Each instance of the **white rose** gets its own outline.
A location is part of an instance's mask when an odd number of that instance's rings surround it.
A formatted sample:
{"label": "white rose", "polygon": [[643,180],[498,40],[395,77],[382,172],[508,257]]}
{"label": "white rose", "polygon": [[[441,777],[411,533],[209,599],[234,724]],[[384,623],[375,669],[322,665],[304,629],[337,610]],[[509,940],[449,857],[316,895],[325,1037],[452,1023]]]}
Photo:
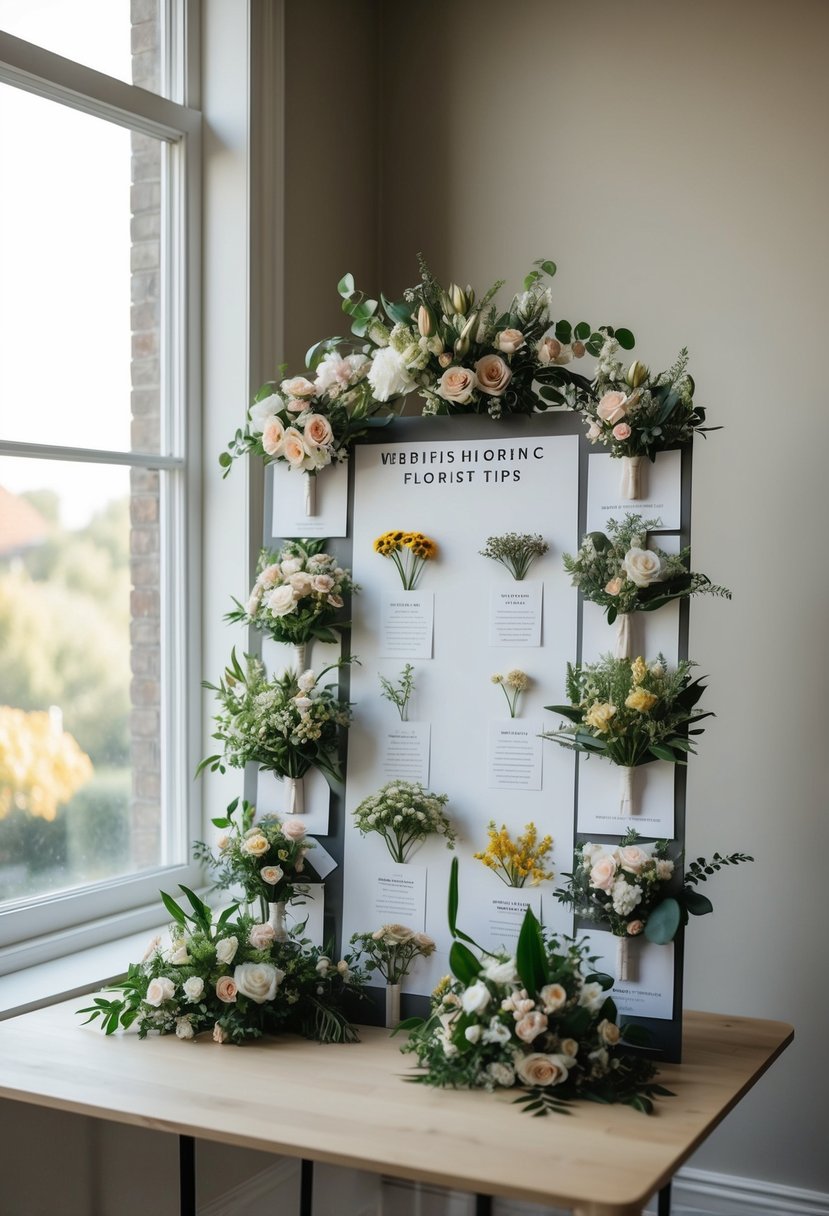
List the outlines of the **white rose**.
{"label": "white rose", "polygon": [[294,611],[297,602],[293,587],[288,583],[274,589],[269,595],[266,601],[267,609],[276,617],[284,616]]}
{"label": "white rose", "polygon": [[234,958],[238,948],[238,939],[234,936],[220,940],[216,945],[216,953],[217,961],[223,965],[229,965]]}
{"label": "white rose", "polygon": [[249,411],[250,423],[250,429],[253,434],[261,434],[269,420],[275,417],[285,404],[279,394],[272,394],[266,398],[252,405]]}
{"label": "white rose", "polygon": [[172,980],[166,977],[156,977],[150,981],[145,998],[146,1003],[155,1007],[159,1007],[164,1002],[173,998],[175,991],[175,986]]}
{"label": "white rose", "polygon": [[299,376],[291,379],[283,380],[280,387],[283,393],[288,397],[301,398],[309,398],[314,396],[315,390],[314,384],[305,377]]}
{"label": "white rose", "polygon": [[309,594],[312,589],[312,581],[311,576],[306,573],[301,571],[290,576],[288,581],[293,592],[294,596],[297,600]]}
{"label": "white rose", "polygon": [[518,1077],[523,1084],[530,1086],[554,1086],[567,1079],[567,1069],[561,1056],[536,1052],[527,1054],[520,1059],[516,1069]]}
{"label": "white rose", "polygon": [[639,587],[645,587],[662,580],[662,562],[659,555],[650,550],[633,547],[625,555],[623,562],[623,567],[629,579]]}
{"label": "white rose", "polygon": [[263,882],[269,885],[274,886],[283,878],[284,872],[281,866],[275,865],[269,865],[260,869],[260,876]]}
{"label": "white rose", "polygon": [[283,560],[278,567],[279,572],[285,577],[289,577],[301,571],[303,566],[302,559],[295,557],[290,557]]}
{"label": "white rose", "polygon": [[511,958],[505,961],[493,961],[485,967],[483,973],[486,978],[498,984],[510,984],[518,982],[518,975],[514,959]]}
{"label": "white rose", "polygon": [[477,981],[464,991],[461,1002],[463,1010],[468,1013],[474,1014],[483,1012],[489,1004],[491,999],[490,993],[486,985],[479,981]]}
{"label": "white rose", "polygon": [[178,1038],[185,1040],[194,1039],[194,1030],[188,1017],[181,1017],[176,1019],[176,1024],[175,1033]]}
{"label": "white rose", "polygon": [[298,687],[301,692],[306,693],[313,689],[316,683],[316,677],[313,670],[309,669],[299,675],[297,681]]}
{"label": "white rose", "polygon": [[257,831],[256,831],[249,836],[245,838],[241,845],[241,851],[252,857],[260,857],[266,853],[269,849],[270,845],[266,837]]}
{"label": "white rose", "polygon": [[306,834],[306,825],[299,819],[288,819],[281,827],[282,835],[287,839],[295,842],[303,839]]}
{"label": "white rose", "polygon": [[316,964],[315,970],[322,976],[326,975],[331,966],[331,960],[325,956],[320,956]]}
{"label": "white rose", "polygon": [[523,346],[525,345],[525,339],[523,333],[517,329],[513,328],[508,328],[499,332],[496,336],[496,346],[501,352],[509,354],[514,353]]}
{"label": "white rose", "polygon": [[235,969],[233,978],[239,993],[260,1004],[274,999],[278,987],[284,977],[284,972],[269,964],[247,963],[238,965]]}
{"label": "white rose", "polygon": [[202,978],[198,976],[192,976],[186,980],[182,987],[184,993],[188,1000],[194,1002],[199,1000],[203,994],[204,990],[204,982]]}
{"label": "white rose", "polygon": [[377,350],[374,354],[368,376],[375,398],[381,402],[388,401],[391,397],[408,393],[415,387],[415,383],[405,365],[403,358],[392,346]]}
{"label": "white rose", "polygon": [[509,1027],[495,1017],[490,1020],[489,1026],[483,1031],[482,1041],[487,1044],[493,1043],[500,1045],[505,1045],[510,1041],[511,1035]]}
{"label": "white rose", "polygon": [[464,1034],[467,1041],[474,1044],[479,1042],[483,1032],[483,1028],[478,1024],[473,1024],[465,1029]]}
{"label": "white rose", "polygon": [[275,939],[275,929],[269,922],[253,924],[249,931],[248,942],[254,949],[261,950],[268,949]]}
{"label": "white rose", "polygon": [[187,965],[191,960],[187,950],[187,945],[182,943],[176,945],[171,952],[170,957],[170,962],[176,965]]}
{"label": "white rose", "polygon": [[587,1008],[590,1013],[597,1012],[601,1007],[605,999],[605,994],[601,985],[595,982],[590,982],[584,984],[579,995],[579,1005]]}

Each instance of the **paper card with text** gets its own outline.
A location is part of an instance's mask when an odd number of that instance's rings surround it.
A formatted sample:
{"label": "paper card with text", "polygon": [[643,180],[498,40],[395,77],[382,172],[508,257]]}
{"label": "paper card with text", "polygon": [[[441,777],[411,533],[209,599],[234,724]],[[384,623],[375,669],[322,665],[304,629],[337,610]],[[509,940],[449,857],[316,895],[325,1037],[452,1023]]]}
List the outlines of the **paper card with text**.
{"label": "paper card with text", "polygon": [[400,923],[416,931],[424,931],[426,911],[426,891],[427,871],[425,866],[393,863],[375,873],[373,882],[365,881],[371,892],[373,917],[373,927],[378,928],[383,924]]}
{"label": "paper card with text", "polygon": [[430,768],[430,749],[431,725],[425,722],[401,722],[385,730],[380,741],[380,765],[383,781],[400,780],[428,785]]}
{"label": "paper card with text", "polygon": [[389,593],[382,598],[381,613],[380,657],[387,657],[431,659],[433,654],[434,608],[434,592],[401,591]]}
{"label": "paper card with text", "polygon": [[348,467],[346,462],[330,464],[314,475],[314,514],[307,514],[305,504],[305,480],[302,472],[291,468],[284,462],[276,462],[267,466],[273,478],[273,505],[271,531],[273,537],[345,537],[347,533],[348,487]]}
{"label": "paper card with text", "polygon": [[543,602],[543,582],[534,580],[514,581],[508,584],[493,584],[490,589],[489,644],[493,647],[539,647],[541,643],[541,629]]}
{"label": "paper card with text", "polygon": [[657,453],[655,462],[643,461],[642,471],[644,497],[636,500],[623,499],[620,492],[623,461],[606,453],[590,453],[588,460],[587,532],[604,531],[609,517],[620,521],[627,513],[635,513],[647,518],[660,519],[662,529],[675,530],[681,527],[681,452],[676,450]]}
{"label": "paper card with text", "polygon": [[488,742],[488,787],[494,789],[525,790],[540,790],[542,786],[542,721],[517,719],[490,720]]}
{"label": "paper card with text", "polygon": [[[641,655],[651,662],[661,653],[669,665],[675,666],[678,660],[679,648],[679,602],[675,601],[651,612],[635,612],[630,614],[631,647],[630,652],[633,656]],[[602,656],[614,651],[617,633],[617,624],[608,625],[603,609],[595,603],[585,602],[583,608],[582,663],[596,663]]]}
{"label": "paper card with text", "polygon": [[337,861],[319,841],[315,839],[312,848],[309,852],[307,860],[321,880],[324,880],[338,865]]}
{"label": "paper card with text", "polygon": [[[619,1014],[669,1020],[673,1015],[674,963],[674,943],[662,945],[654,944],[639,936],[628,941],[630,980],[616,981],[609,993],[615,1003]],[[616,940],[610,932],[592,929],[583,935],[590,943],[592,954],[598,955],[596,970],[616,976]]]}
{"label": "paper card with text", "polygon": [[[308,834],[327,836],[329,832],[330,788],[324,776],[317,769],[310,769],[303,779],[304,813],[289,816],[301,820],[305,825]],[[268,815],[277,815],[281,819],[286,819],[287,794],[284,782],[270,770],[260,770],[257,775],[257,792],[254,800],[259,818]]]}
{"label": "paper card with text", "polygon": [[478,863],[475,869],[465,875],[461,884],[458,918],[459,927],[487,950],[503,950],[514,953],[526,909],[531,908],[537,919],[541,921],[541,887],[510,887],[488,868]]}
{"label": "paper card with text", "polygon": [[641,835],[662,838],[674,838],[674,765],[666,761],[657,761],[636,767],[633,773],[632,814],[619,814],[622,789],[622,769],[601,758],[579,756],[579,773],[577,830],[581,833],[621,835],[634,827]]}

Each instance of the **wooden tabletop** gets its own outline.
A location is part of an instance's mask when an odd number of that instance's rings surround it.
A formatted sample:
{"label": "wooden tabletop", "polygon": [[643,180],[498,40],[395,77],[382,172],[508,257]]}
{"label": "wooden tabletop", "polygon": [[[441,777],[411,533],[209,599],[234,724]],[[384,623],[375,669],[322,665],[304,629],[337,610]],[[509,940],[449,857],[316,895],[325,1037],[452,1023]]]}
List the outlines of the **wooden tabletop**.
{"label": "wooden tabletop", "polygon": [[509,1094],[439,1090],[402,1081],[413,1070],[413,1057],[400,1055],[399,1041],[378,1028],[364,1028],[360,1044],[323,1046],[288,1036],[239,1047],[218,1045],[206,1038],[184,1043],[170,1036],[141,1041],[132,1033],[108,1038],[74,1014],[89,998],[81,998],[0,1023],[0,1097],[115,1121],[466,1190],[573,1209],[582,1216],[632,1216],[664,1184],[791,1041],[793,1028],[783,1023],[699,1013],[685,1013],[684,1063],[664,1066],[659,1079],[678,1096],[658,1100],[657,1113],[649,1117],[628,1108],[577,1103],[569,1116],[531,1117],[512,1104]]}

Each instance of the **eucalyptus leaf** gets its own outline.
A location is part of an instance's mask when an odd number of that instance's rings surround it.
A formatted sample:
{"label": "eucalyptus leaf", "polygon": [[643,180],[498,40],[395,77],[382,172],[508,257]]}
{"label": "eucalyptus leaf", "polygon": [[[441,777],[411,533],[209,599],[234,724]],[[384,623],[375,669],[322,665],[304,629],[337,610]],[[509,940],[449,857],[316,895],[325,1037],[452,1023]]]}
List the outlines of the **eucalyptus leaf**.
{"label": "eucalyptus leaf", "polygon": [[655,907],[651,912],[646,923],[644,934],[648,941],[658,944],[665,944],[673,940],[679,927],[681,919],[680,905],[676,899],[668,897]]}

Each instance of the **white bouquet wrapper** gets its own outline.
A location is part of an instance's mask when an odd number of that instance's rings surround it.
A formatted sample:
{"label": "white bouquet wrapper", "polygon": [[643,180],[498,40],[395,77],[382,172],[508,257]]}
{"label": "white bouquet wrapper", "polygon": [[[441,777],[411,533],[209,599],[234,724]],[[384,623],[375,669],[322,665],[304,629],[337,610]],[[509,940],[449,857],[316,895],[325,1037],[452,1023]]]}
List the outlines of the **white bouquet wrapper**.
{"label": "white bouquet wrapper", "polygon": [[385,997],[385,1027],[389,1029],[395,1028],[400,1023],[400,1007],[401,987],[400,983],[387,983]]}
{"label": "white bouquet wrapper", "polygon": [[294,664],[294,670],[298,676],[307,670],[307,650],[308,648],[305,642],[300,644],[295,644],[293,648]]}
{"label": "white bouquet wrapper", "polygon": [[269,916],[269,923],[274,928],[276,941],[286,941],[289,935],[286,924],[286,905],[284,901],[268,902]]}
{"label": "white bouquet wrapper", "polygon": [[287,777],[283,779],[286,796],[286,805],[283,813],[290,814],[303,813],[305,808],[305,798],[304,781],[302,777],[296,778]]}
{"label": "white bouquet wrapper", "polygon": [[616,936],[616,970],[615,977],[618,982],[636,982],[636,966],[630,948],[630,937]]}
{"label": "white bouquet wrapper", "polygon": [[621,783],[619,812],[620,816],[629,816],[635,814],[634,787],[634,781],[635,767],[621,766],[620,771]]}
{"label": "white bouquet wrapper", "polygon": [[303,471],[304,488],[304,509],[306,517],[314,517],[317,513],[317,495],[316,474],[307,471]]}
{"label": "white bouquet wrapper", "polygon": [[619,613],[616,622],[617,630],[614,657],[618,659],[629,659],[633,657],[632,622],[630,613]]}
{"label": "white bouquet wrapper", "polygon": [[622,457],[621,496],[627,500],[634,500],[641,499],[644,495],[644,465],[645,457],[638,455]]}

